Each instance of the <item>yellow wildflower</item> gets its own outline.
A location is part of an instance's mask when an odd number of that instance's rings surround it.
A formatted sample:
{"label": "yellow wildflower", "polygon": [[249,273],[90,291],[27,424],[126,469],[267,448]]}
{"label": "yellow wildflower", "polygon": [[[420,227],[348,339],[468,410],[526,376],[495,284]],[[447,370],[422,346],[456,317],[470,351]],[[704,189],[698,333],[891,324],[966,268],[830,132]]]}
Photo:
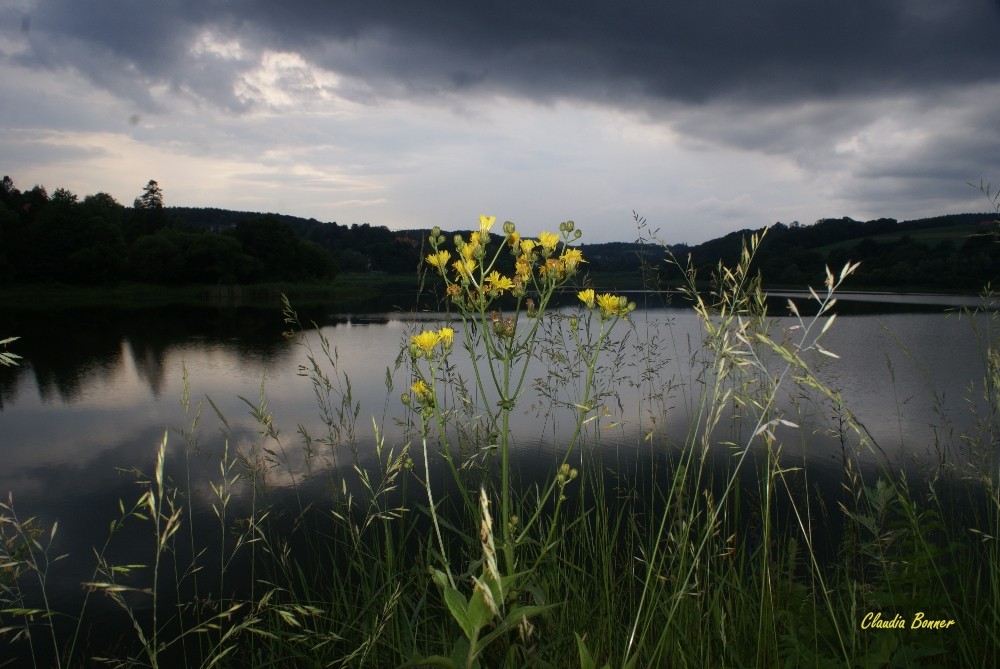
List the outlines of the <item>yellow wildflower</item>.
{"label": "yellow wildflower", "polygon": [[529,239],[525,239],[520,241],[521,252],[525,255],[530,255],[538,243],[534,240]]}
{"label": "yellow wildflower", "polygon": [[539,234],[539,242],[546,254],[552,253],[555,249],[559,242],[559,237],[557,234],[544,231]]}
{"label": "yellow wildflower", "polygon": [[515,272],[517,276],[521,278],[521,280],[526,282],[531,276],[532,271],[532,267],[531,263],[523,257],[518,258],[515,264]]}
{"label": "yellow wildflower", "polygon": [[486,279],[492,289],[501,294],[506,290],[510,290],[513,286],[513,281],[509,278],[501,275],[498,271],[494,270]]}
{"label": "yellow wildflower", "polygon": [[593,308],[595,304],[595,292],[592,288],[590,289],[586,289],[578,293],[578,298],[586,305],[588,309]]}
{"label": "yellow wildflower", "polygon": [[410,388],[411,392],[421,398],[426,396],[430,394],[431,390],[427,385],[422,379],[419,379],[413,383]]}
{"label": "yellow wildflower", "polygon": [[462,257],[463,258],[456,260],[453,264],[453,266],[460,278],[471,278],[477,264],[471,259]]}
{"label": "yellow wildflower", "polygon": [[513,232],[508,236],[507,241],[514,250],[518,249],[520,244],[520,234],[516,232]]}
{"label": "yellow wildflower", "polygon": [[566,268],[560,259],[550,258],[545,263],[539,267],[539,274],[554,281],[562,279]]}
{"label": "yellow wildflower", "polygon": [[451,255],[448,250],[441,250],[436,253],[429,255],[426,259],[429,264],[439,269],[444,269],[446,267]]}
{"label": "yellow wildflower", "polygon": [[596,303],[601,312],[602,318],[608,318],[612,315],[619,313],[619,306],[620,302],[618,297],[607,293],[596,296]]}
{"label": "yellow wildflower", "polygon": [[422,331],[420,334],[411,336],[411,343],[426,355],[430,355],[441,339],[439,333],[434,331]]}
{"label": "yellow wildflower", "polygon": [[584,262],[582,251],[579,249],[573,248],[571,249],[566,249],[562,255],[561,259],[565,265],[567,272],[574,273],[579,263]]}
{"label": "yellow wildflower", "polygon": [[485,237],[489,232],[496,220],[496,216],[479,215],[480,225],[480,229],[481,235]]}
{"label": "yellow wildflower", "polygon": [[443,345],[444,349],[447,350],[452,347],[454,339],[454,330],[449,327],[444,327],[438,330],[438,336]]}

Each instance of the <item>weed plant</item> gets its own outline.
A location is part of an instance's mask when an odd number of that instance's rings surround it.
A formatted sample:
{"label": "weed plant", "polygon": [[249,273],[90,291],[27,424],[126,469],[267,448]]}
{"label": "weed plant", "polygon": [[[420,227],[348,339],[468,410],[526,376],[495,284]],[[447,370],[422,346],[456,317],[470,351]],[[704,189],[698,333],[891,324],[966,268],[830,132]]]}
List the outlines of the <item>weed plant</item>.
{"label": "weed plant", "polygon": [[[1000,341],[994,309],[981,336],[985,360],[973,428],[947,445],[918,481],[883,458],[877,471],[862,469],[862,454],[880,449],[822,373],[838,359],[822,339],[835,322],[836,293],[858,265],[826,271],[823,288],[811,291],[810,313],[789,301],[790,322],[769,316],[754,258],[762,238],[748,237],[735,267],[718,266],[706,285],[686,261],[670,257],[687,278],[681,294],[699,316],[701,341],[676,341],[669,322],[640,331],[630,319],[635,303],[588,285],[572,221],[527,240],[508,222],[494,235],[495,218],[482,216],[478,230],[450,241],[433,229],[424,266],[451,318],[408,334],[385,371],[386,398],[380,417],[364,415],[331,341],[305,327],[285,300],[287,335],[304,348],[300,375],[311,382],[322,429],[316,434],[301,424],[291,442],[278,430],[263,382],[255,399],[244,399],[257,430],[253,439],[238,436],[212,400],[206,400],[223,428],[209,449],[202,444],[202,402],[193,406],[184,383],[185,427],[163,436],[150,475],[134,472],[142,492],[112,520],[77,613],[57,611],[48,597],[52,576],[67,557],[57,553],[58,529],[18,515],[12,497],[0,506],[0,638],[33,666],[191,666],[692,667],[995,666],[1000,637],[1000,493],[996,444],[1000,435]],[[842,448],[840,495],[821,492],[790,445],[810,445],[804,421],[826,411]],[[552,468],[540,481],[519,469],[512,423],[527,410],[572,423],[554,430]],[[625,384],[642,390],[640,405],[627,412],[618,393]],[[403,416],[388,415],[398,375],[404,375]],[[664,377],[668,355],[688,362],[684,375]],[[140,559],[123,561],[118,546],[141,541]],[[371,419],[375,443],[359,438],[358,421]],[[97,626],[120,630],[111,643],[101,645]],[[638,433],[627,458],[612,447]],[[201,478],[200,460],[213,461],[213,476]],[[112,612],[96,613],[96,599],[112,603]],[[568,291],[575,307],[553,308]],[[539,362],[547,373],[534,379],[528,368]],[[939,630],[913,624],[943,619]],[[685,429],[666,430],[667,417]]]}

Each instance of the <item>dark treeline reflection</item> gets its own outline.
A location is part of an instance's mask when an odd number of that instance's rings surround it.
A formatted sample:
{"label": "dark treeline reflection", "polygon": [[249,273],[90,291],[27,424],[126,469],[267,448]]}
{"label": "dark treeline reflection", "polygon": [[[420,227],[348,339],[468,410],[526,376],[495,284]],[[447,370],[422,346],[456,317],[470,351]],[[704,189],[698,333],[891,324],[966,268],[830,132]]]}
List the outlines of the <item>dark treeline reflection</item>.
{"label": "dark treeline reflection", "polygon": [[[130,362],[155,396],[159,395],[169,351],[194,342],[221,348],[242,359],[268,360],[287,347],[283,334],[285,326],[280,308],[244,308],[180,307],[146,309],[88,308],[52,311],[13,311],[5,314],[4,331],[20,338],[9,349],[22,357],[19,367],[0,368],[0,408],[14,397],[20,384],[27,379],[34,379],[42,400],[71,402],[79,397],[87,378],[111,378]],[[320,314],[305,314],[313,319]]]}
{"label": "dark treeline reflection", "polygon": [[[26,378],[34,380],[41,400],[71,402],[79,398],[86,379],[112,379],[126,364],[132,364],[153,395],[159,398],[164,374],[164,365],[170,351],[196,342],[224,350],[241,359],[267,361],[288,348],[283,333],[289,328],[277,298],[270,305],[178,306],[147,308],[90,307],[54,310],[7,310],[0,335],[20,337],[8,350],[22,356],[20,366],[0,369],[0,410],[11,401]],[[367,322],[379,314],[413,310],[414,295],[387,295],[353,307],[353,314],[345,314],[336,304],[295,308],[300,322],[305,327]],[[911,297],[897,303],[886,296],[885,300],[866,298],[854,300],[848,296],[840,301],[837,311],[842,314],[869,315],[900,313],[934,313],[957,308],[961,298],[950,298],[941,303]],[[812,314],[808,294],[778,292],[768,297],[768,311],[776,317],[789,315],[788,298],[793,299],[804,316]],[[639,300],[641,306],[687,309],[690,304],[680,294],[648,293]],[[426,296],[417,309],[438,309],[448,307]],[[575,303],[575,294],[568,293],[553,300],[556,306]]]}

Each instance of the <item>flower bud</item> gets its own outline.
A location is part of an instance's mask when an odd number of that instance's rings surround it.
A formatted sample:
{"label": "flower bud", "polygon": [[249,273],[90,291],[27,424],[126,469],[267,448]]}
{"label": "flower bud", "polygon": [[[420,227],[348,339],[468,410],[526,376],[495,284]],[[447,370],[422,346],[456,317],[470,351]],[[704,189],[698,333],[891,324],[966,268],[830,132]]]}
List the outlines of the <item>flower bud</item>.
{"label": "flower bud", "polygon": [[506,221],[503,225],[503,232],[507,235],[512,234],[516,230],[514,223],[510,221]]}

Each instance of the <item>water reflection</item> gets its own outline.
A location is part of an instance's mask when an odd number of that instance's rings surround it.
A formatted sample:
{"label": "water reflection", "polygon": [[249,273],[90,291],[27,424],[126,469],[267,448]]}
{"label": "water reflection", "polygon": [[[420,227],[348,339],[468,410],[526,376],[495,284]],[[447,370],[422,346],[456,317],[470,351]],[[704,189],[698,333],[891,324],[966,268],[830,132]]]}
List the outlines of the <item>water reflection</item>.
{"label": "water reflection", "polygon": [[[133,470],[151,473],[157,445],[169,434],[166,470],[174,480],[190,480],[193,512],[207,518],[213,494],[208,482],[218,478],[218,456],[224,448],[257,456],[274,503],[300,496],[322,500],[334,483],[328,464],[374,465],[373,440],[377,428],[390,448],[416,447],[400,395],[410,384],[409,370],[396,362],[411,333],[448,317],[437,312],[340,314],[321,309],[299,314],[303,323],[317,322],[300,340],[321,357],[320,334],[330,342],[336,369],[323,365],[333,384],[330,407],[356,417],[355,446],[330,447],[318,439],[330,433],[320,414],[314,387],[299,372],[308,365],[308,349],[282,336],[287,326],[278,308],[85,310],[56,313],[9,314],[1,334],[18,334],[19,368],[0,368],[0,494],[13,493],[17,505],[46,524],[60,520],[56,551],[84,555],[104,539],[108,522],[118,515],[118,500],[134,500],[142,493]],[[986,364],[971,324],[936,307],[934,312],[843,315],[827,334],[824,345],[841,358],[810,357],[820,377],[841,394],[880,448],[861,453],[869,466],[923,456],[965,429]],[[624,472],[637,481],[649,481],[653,470],[669,477],[672,457],[687,441],[706,381],[700,325],[691,311],[680,308],[638,310],[598,363],[597,390],[602,408],[585,429],[585,439],[606,466],[609,486]],[[531,382],[513,426],[517,477],[521,482],[542,481],[564,451],[583,389],[582,368],[565,363],[568,322],[557,313],[547,323],[528,376]],[[811,483],[836,492],[846,445],[829,428],[836,423],[835,405],[790,384],[782,392],[779,405],[800,428],[777,427],[784,455],[794,465],[808,463]],[[68,560],[52,586],[65,597],[75,596],[93,563]],[[140,563],[148,557],[148,537],[125,535],[115,548],[118,561]],[[711,441],[746,444],[754,431],[746,422],[723,420]],[[272,417],[276,437],[260,437],[250,405]],[[452,373],[469,380],[473,374],[468,358],[458,349]],[[728,469],[733,451],[721,446],[714,454],[720,472]],[[178,431],[193,424],[201,404],[199,427],[190,445]],[[248,505],[247,491],[235,491],[234,516]],[[751,494],[755,451],[744,474]],[[303,446],[303,434],[313,435],[311,454]],[[472,393],[478,408],[494,401]],[[473,407],[468,420],[483,410]]]}
{"label": "water reflection", "polygon": [[91,388],[112,385],[116,377],[133,370],[155,398],[164,391],[166,369],[172,352],[180,346],[202,345],[221,347],[256,364],[265,364],[287,346],[281,335],[282,324],[280,311],[272,309],[177,308],[128,310],[97,308],[51,312],[14,312],[5,314],[4,330],[18,333],[17,352],[24,359],[19,367],[0,369],[0,402],[6,404],[16,399],[18,386],[31,378],[42,402],[74,403],[84,397]]}
{"label": "water reflection", "polygon": [[[192,398],[210,397],[235,427],[253,430],[247,403],[257,404],[262,385],[276,423],[294,443],[295,427],[323,434],[312,386],[298,374],[308,351],[284,338],[285,324],[279,309],[177,309],[121,311],[107,309],[38,314],[13,314],[3,331],[17,333],[22,366],[0,369],[0,398],[8,468],[0,476],[0,490],[21,488],[31,477],[22,469],[47,463],[91,458],[112,444],[138,444],[144,429],[183,425],[186,420],[180,406],[186,372]],[[839,353],[840,360],[816,359],[819,371],[887,451],[895,455],[923,450],[968,417],[969,384],[977,382],[986,367],[972,328],[959,317],[938,313],[843,316],[826,335],[827,348]],[[674,307],[636,312],[632,326],[619,328],[619,347],[607,350],[596,377],[604,408],[600,420],[587,427],[591,441],[633,443],[652,433],[674,442],[684,441],[700,384],[698,358],[702,334],[692,312]],[[317,321],[322,329],[308,332],[306,340],[317,355],[319,331],[331,342],[340,379],[350,379],[350,402],[358,407],[357,439],[372,438],[372,422],[391,432],[393,421],[405,413],[398,396],[409,384],[406,368],[396,366],[409,334],[423,323],[447,318],[438,312],[340,315],[319,309],[300,315],[303,322]],[[563,368],[559,346],[568,340],[564,324],[555,318],[545,326],[550,348],[540,347],[529,374],[533,388],[523,398],[514,436],[519,448],[552,448],[573,421],[572,405],[582,394],[580,369]],[[791,396],[786,407],[811,414],[798,417],[820,425],[830,422],[832,407],[819,402],[796,404]],[[464,356],[455,356],[455,374],[470,379],[473,371]]]}

